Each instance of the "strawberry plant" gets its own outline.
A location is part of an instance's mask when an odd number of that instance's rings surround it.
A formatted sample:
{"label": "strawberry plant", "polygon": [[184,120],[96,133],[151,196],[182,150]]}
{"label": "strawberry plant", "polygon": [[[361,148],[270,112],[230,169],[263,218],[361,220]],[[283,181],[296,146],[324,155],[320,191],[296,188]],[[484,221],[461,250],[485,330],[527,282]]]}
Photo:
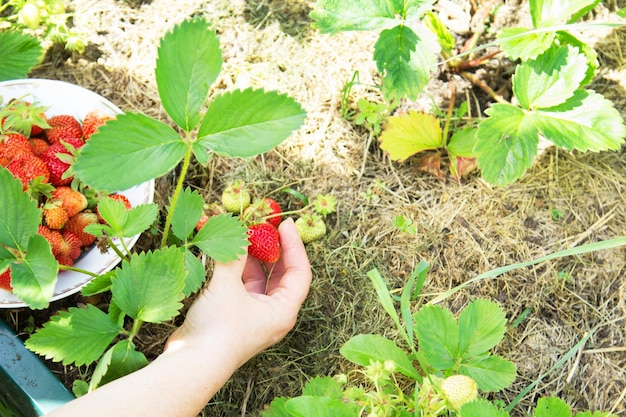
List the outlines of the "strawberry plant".
{"label": "strawberry plant", "polygon": [[[82,291],[85,296],[110,291],[111,301],[106,312],[91,304],[71,308],[54,316],[25,342],[28,348],[52,360],[79,366],[97,363],[88,388],[92,389],[144,366],[148,360],[135,348],[134,339],[144,322],[161,323],[178,315],[183,301],[201,287],[205,280],[205,267],[201,259],[206,256],[219,262],[228,262],[244,254],[249,243],[247,229],[241,220],[228,212],[211,216],[198,228],[205,204],[203,196],[185,185],[185,178],[192,160],[204,165],[213,157],[251,157],[271,150],[302,125],[306,114],[298,103],[288,96],[276,92],[253,89],[230,91],[215,95],[207,105],[208,90],[221,72],[222,58],[218,37],[205,20],[194,18],[177,25],[161,39],[155,73],[158,90],[164,109],[176,127],[142,114],[127,112],[104,122],[67,162],[75,179],[97,193],[112,194],[166,174],[179,166],[180,173],[167,207],[164,223],[157,226],[162,238],[159,247],[142,253],[131,252],[124,244],[124,238],[142,233],[157,223],[158,206],[153,203],[128,208],[124,201],[112,198],[100,199],[96,215],[102,220],[82,227],[84,231],[100,239],[99,246],[117,252],[122,264],[106,274],[96,276]],[[36,232],[42,213],[35,200],[22,190],[22,184],[5,169],[0,167],[0,199],[5,209],[0,217],[0,272],[12,268],[12,284],[20,298],[34,308],[46,307],[56,281],[58,271],[71,268],[56,262],[49,242]]]}
{"label": "strawberry plant", "polygon": [[[304,385],[301,396],[291,398],[281,397],[275,398],[262,413],[262,417],[347,416],[410,416],[507,417],[514,403],[502,409],[502,402],[490,401],[481,394],[501,391],[512,383],[516,375],[516,368],[513,363],[489,352],[502,340],[507,329],[504,313],[496,303],[485,299],[474,299],[456,317],[452,312],[431,302],[424,304],[415,313],[411,304],[417,300],[426,277],[428,265],[422,261],[410,276],[401,292],[390,290],[377,268],[368,273],[384,309],[390,316],[406,348],[401,348],[395,341],[379,335],[365,334],[354,336],[341,347],[340,354],[358,367],[349,373],[333,376],[317,376]],[[561,399],[553,396],[540,398],[532,416],[537,417],[572,417],[571,408]],[[578,412],[574,417],[616,417],[609,413]],[[400,304],[399,315],[394,300]]]}
{"label": "strawberry plant", "polygon": [[10,0],[2,2],[0,9],[0,31],[8,29],[27,32],[34,36],[38,41],[46,46],[53,44],[63,45],[67,50],[82,53],[85,49],[85,43],[83,37],[70,24],[71,13],[68,12],[63,0]]}
{"label": "strawberry plant", "polygon": [[[265,417],[285,415],[294,416],[323,415],[311,410],[324,410],[331,415],[359,416],[364,415],[419,415],[430,416],[449,415],[477,397],[479,392],[496,392],[508,387],[515,377],[516,369],[513,363],[490,352],[503,338],[506,327],[506,319],[502,310],[496,303],[481,299],[472,301],[456,318],[451,311],[436,305],[424,305],[413,314],[411,304],[417,299],[425,280],[429,265],[422,262],[409,277],[400,297],[400,315],[396,310],[392,295],[379,271],[375,268],[368,273],[383,307],[392,319],[401,338],[408,348],[408,352],[392,340],[376,334],[361,334],[353,337],[341,347],[340,352],[345,358],[364,369],[335,378],[321,377],[315,379],[305,387],[302,396],[291,399],[277,398],[264,413]],[[349,384],[351,378],[355,378],[362,373],[369,383],[367,387]],[[401,389],[401,381],[407,379],[413,383],[407,393]]]}
{"label": "strawberry plant", "polygon": [[[626,131],[622,117],[609,100],[587,87],[598,68],[597,55],[593,48],[576,37],[575,30],[594,26],[576,22],[598,4],[600,0],[531,0],[529,4],[533,28],[504,28],[497,35],[496,41],[456,52],[454,37],[432,10],[433,0],[418,0],[398,3],[385,0],[352,0],[344,2],[319,0],[311,14],[315,26],[325,34],[349,30],[380,31],[373,56],[381,76],[380,90],[393,109],[401,99],[415,100],[427,83],[437,55],[441,53],[448,71],[461,74],[487,91],[496,102],[485,112],[487,117],[477,121],[478,129],[460,131],[448,138],[446,129],[441,133],[441,123],[432,116],[415,112],[390,117],[381,135],[381,148],[389,152],[391,159],[402,160],[427,150],[444,149],[450,157],[450,171],[456,178],[477,165],[484,179],[489,183],[502,186],[518,180],[535,161],[541,140],[546,140],[561,148],[571,151],[598,151],[618,150],[624,142]],[[465,69],[476,66],[497,55],[507,58],[516,65],[512,82],[513,101],[509,103]],[[438,152],[422,159],[419,165],[441,177]],[[465,59],[489,47],[500,47],[497,51],[479,59]],[[616,27],[624,24],[602,23],[600,27]],[[433,48],[431,42],[438,42],[438,48]]]}

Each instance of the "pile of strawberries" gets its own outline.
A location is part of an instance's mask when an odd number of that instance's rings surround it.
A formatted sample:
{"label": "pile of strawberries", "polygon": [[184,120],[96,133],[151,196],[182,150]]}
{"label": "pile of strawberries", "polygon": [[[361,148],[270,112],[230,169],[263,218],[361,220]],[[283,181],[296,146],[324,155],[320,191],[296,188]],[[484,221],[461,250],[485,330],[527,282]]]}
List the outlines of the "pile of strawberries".
{"label": "pile of strawberries", "polygon": [[[95,236],[84,232],[85,226],[102,221],[97,212],[97,200],[102,197],[75,181],[71,171],[71,166],[76,150],[80,148],[101,125],[111,118],[96,111],[90,112],[81,122],[72,116],[62,114],[46,117],[44,108],[26,101],[14,100],[0,111],[0,166],[4,167],[21,181],[23,190],[37,200],[42,211],[42,217],[38,232],[50,242],[53,254],[61,265],[72,266],[81,253],[95,243]],[[0,274],[0,287],[10,288],[10,269]],[[121,193],[105,197],[111,197],[121,200],[130,208],[130,202]]]}

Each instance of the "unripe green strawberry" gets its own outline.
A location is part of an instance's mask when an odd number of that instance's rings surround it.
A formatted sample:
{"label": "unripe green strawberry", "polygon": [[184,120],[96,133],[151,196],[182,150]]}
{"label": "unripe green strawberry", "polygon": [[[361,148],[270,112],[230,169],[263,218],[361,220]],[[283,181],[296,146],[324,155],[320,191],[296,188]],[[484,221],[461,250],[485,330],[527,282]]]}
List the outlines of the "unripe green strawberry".
{"label": "unripe green strawberry", "polygon": [[245,187],[243,181],[238,180],[226,187],[221,196],[222,203],[227,211],[236,214],[238,214],[245,210],[250,205],[251,199],[250,192]]}
{"label": "unripe green strawberry", "polygon": [[445,378],[441,384],[442,393],[451,409],[458,411],[461,407],[463,405],[473,400],[477,397],[477,383],[471,378],[464,375],[456,375]]}
{"label": "unripe green strawberry", "polygon": [[326,234],[326,226],[321,216],[313,213],[305,213],[295,221],[296,228],[304,244],[305,243],[310,243],[320,238]]}
{"label": "unripe green strawberry", "polygon": [[263,262],[272,263],[278,261],[281,251],[279,234],[276,228],[268,222],[250,225],[247,231],[248,237],[250,244],[248,247],[248,254]]}
{"label": "unripe green strawberry", "polygon": [[30,29],[36,29],[39,27],[41,20],[41,15],[38,6],[31,2],[27,2],[23,7],[18,13],[18,22]]}

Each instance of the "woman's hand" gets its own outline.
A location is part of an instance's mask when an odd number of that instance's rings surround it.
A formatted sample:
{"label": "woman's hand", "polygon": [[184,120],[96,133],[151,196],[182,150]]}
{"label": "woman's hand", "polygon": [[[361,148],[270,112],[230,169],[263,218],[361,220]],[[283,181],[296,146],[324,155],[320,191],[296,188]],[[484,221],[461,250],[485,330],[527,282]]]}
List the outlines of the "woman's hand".
{"label": "woman's hand", "polygon": [[304,246],[290,218],[281,223],[279,229],[282,251],[279,261],[274,264],[263,265],[253,257],[243,256],[238,260],[228,264],[216,264],[212,279],[208,285],[194,302],[188,313],[184,323],[170,338],[166,348],[166,352],[183,346],[201,349],[214,343],[225,343],[232,346],[233,355],[237,355],[240,365],[264,349],[280,341],[294,325],[301,305],[307,295],[311,281],[311,270]]}

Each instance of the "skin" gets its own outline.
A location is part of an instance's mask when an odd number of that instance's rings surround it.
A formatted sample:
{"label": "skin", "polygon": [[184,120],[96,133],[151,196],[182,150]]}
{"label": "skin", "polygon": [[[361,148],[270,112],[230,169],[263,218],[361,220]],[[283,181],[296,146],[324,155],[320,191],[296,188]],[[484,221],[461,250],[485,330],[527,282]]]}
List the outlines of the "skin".
{"label": "skin", "polygon": [[213,396],[228,380],[236,370],[258,353],[282,340],[295,324],[299,310],[308,293],[312,276],[310,266],[304,246],[291,219],[286,219],[279,228],[282,250],[281,259],[274,265],[267,265],[272,277],[268,283],[261,264],[254,258],[245,256],[229,264],[216,263],[213,276],[208,286],[204,288],[189,310],[182,326],[171,335],[162,354],[155,360],[140,370],[110,383],[61,407],[48,415],[52,417],[85,415],[94,416],[197,416]]}

